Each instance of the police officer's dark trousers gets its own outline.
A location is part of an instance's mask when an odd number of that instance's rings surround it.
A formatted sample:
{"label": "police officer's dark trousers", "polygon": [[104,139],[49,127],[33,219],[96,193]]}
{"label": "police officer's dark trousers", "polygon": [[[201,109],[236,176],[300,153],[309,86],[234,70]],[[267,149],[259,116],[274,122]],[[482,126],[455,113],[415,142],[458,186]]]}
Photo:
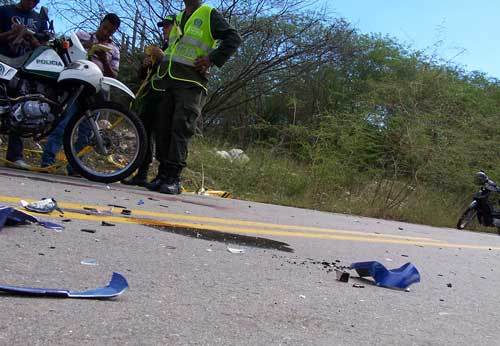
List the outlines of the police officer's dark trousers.
{"label": "police officer's dark trousers", "polygon": [[160,163],[158,177],[165,181],[171,178],[178,179],[184,167],[185,167],[188,154],[188,147],[191,137],[195,134],[197,118],[200,116],[205,94],[202,88],[195,86],[180,85],[176,83],[172,83],[161,92],[162,96],[158,105],[158,110],[154,128],[156,135],[157,158]]}

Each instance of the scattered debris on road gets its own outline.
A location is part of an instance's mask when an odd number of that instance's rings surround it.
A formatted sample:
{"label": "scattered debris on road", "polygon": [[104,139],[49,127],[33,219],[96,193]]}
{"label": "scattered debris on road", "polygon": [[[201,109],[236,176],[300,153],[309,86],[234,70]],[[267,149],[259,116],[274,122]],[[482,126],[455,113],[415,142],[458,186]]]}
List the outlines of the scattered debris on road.
{"label": "scattered debris on road", "polygon": [[96,233],[96,230],[90,229],[81,229],[81,232],[90,233]]}
{"label": "scattered debris on road", "polygon": [[447,286],[448,288],[452,288],[454,286],[450,283],[448,283]]}
{"label": "scattered debris on road", "polygon": [[245,252],[245,250],[244,249],[240,249],[232,248],[228,246],[227,249],[230,253],[235,254],[244,254]]}
{"label": "scattered debris on road", "polygon": [[335,270],[336,274],[336,277],[338,281],[347,283],[348,282],[350,277],[350,273],[349,273],[345,271],[339,270]]}
{"label": "scattered debris on road", "polygon": [[50,229],[58,232],[63,231],[64,227],[55,223],[50,222],[46,221],[40,220],[33,216],[21,211],[11,207],[4,206],[0,206],[0,231],[5,226],[14,226],[18,225],[34,223],[39,225],[47,229]]}
{"label": "scattered debris on road", "polygon": [[55,210],[59,211],[60,213],[64,214],[64,212],[59,208],[55,199],[51,198],[43,198],[41,200],[29,203],[25,200],[21,200],[20,203],[26,210],[33,212],[47,214],[52,212]]}
{"label": "scattered debris on road", "polygon": [[409,263],[404,264],[402,267],[390,270],[389,270],[381,263],[374,261],[368,262],[360,262],[351,264],[351,269],[355,269],[360,277],[372,277],[377,285],[388,288],[401,289],[405,289],[411,285],[420,282],[420,275],[417,269],[413,264]]}
{"label": "scattered debris on road", "polygon": [[123,209],[127,209],[127,207],[119,205],[111,204],[107,204],[108,207],[117,208]]}
{"label": "scattered debris on road", "polygon": [[121,211],[122,216],[123,215],[127,215],[128,216],[132,214],[132,211],[127,209],[125,209]]}
{"label": "scattered debris on road", "polygon": [[97,266],[98,264],[97,260],[93,259],[85,259],[80,262],[82,265],[93,266]]}
{"label": "scattered debris on road", "polygon": [[306,299],[306,296],[304,295],[299,295],[299,298],[304,299]]}
{"label": "scattered debris on road", "polygon": [[72,298],[95,299],[108,299],[117,297],[126,291],[129,286],[127,281],[123,275],[114,272],[108,285],[105,287],[83,291],[72,291],[65,289],[55,289],[41,288],[21,287],[6,285],[0,285],[0,291],[16,295],[41,297],[60,298]]}
{"label": "scattered debris on road", "polygon": [[365,288],[365,286],[360,284],[356,284],[356,283],[351,287],[358,288]]}
{"label": "scattered debris on road", "polygon": [[116,225],[105,221],[102,221],[101,226],[112,227],[113,227],[115,226]]}
{"label": "scattered debris on road", "polygon": [[143,201],[142,199],[138,201],[137,204],[138,205],[144,205],[145,204],[144,199]]}

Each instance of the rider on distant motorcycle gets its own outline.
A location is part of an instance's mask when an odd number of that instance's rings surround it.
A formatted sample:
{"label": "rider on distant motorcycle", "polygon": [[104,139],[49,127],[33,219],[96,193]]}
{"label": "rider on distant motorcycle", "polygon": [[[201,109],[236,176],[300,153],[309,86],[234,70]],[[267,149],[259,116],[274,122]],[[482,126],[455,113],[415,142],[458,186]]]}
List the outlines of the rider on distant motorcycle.
{"label": "rider on distant motorcycle", "polygon": [[489,191],[496,192],[500,192],[500,187],[498,187],[496,183],[488,178],[488,177],[483,171],[479,171],[475,176],[474,180],[477,185],[484,185],[484,188],[488,189]]}

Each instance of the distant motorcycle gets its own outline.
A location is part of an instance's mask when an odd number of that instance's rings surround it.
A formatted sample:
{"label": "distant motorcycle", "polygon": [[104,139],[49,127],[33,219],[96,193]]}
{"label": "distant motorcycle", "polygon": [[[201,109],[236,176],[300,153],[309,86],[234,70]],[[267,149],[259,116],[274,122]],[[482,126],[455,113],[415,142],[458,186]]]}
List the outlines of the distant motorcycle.
{"label": "distant motorcycle", "polygon": [[471,203],[459,219],[457,225],[457,229],[464,229],[467,225],[471,223],[474,218],[477,217],[479,224],[488,227],[497,227],[498,232],[500,235],[500,211],[494,207],[496,203],[497,205],[500,201],[493,200],[492,193],[494,197],[496,193],[500,193],[500,187],[493,181],[482,171],[480,171],[475,176],[474,181],[476,184],[481,186],[479,191],[473,195],[473,200]]}

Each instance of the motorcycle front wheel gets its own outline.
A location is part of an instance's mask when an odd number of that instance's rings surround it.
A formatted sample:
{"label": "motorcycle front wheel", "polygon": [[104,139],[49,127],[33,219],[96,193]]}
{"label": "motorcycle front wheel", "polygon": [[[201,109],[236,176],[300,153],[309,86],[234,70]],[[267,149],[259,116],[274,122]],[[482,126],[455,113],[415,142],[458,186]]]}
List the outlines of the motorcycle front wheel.
{"label": "motorcycle front wheel", "polygon": [[72,168],[89,180],[105,183],[110,183],[119,181],[131,175],[144,160],[148,143],[146,132],[142,123],[136,115],[118,103],[105,101],[95,104],[92,108],[80,111],[71,118],[65,130],[63,143],[65,154]]}
{"label": "motorcycle front wheel", "polygon": [[465,228],[474,218],[477,214],[477,210],[475,208],[469,207],[462,215],[459,219],[456,227],[461,230]]}

